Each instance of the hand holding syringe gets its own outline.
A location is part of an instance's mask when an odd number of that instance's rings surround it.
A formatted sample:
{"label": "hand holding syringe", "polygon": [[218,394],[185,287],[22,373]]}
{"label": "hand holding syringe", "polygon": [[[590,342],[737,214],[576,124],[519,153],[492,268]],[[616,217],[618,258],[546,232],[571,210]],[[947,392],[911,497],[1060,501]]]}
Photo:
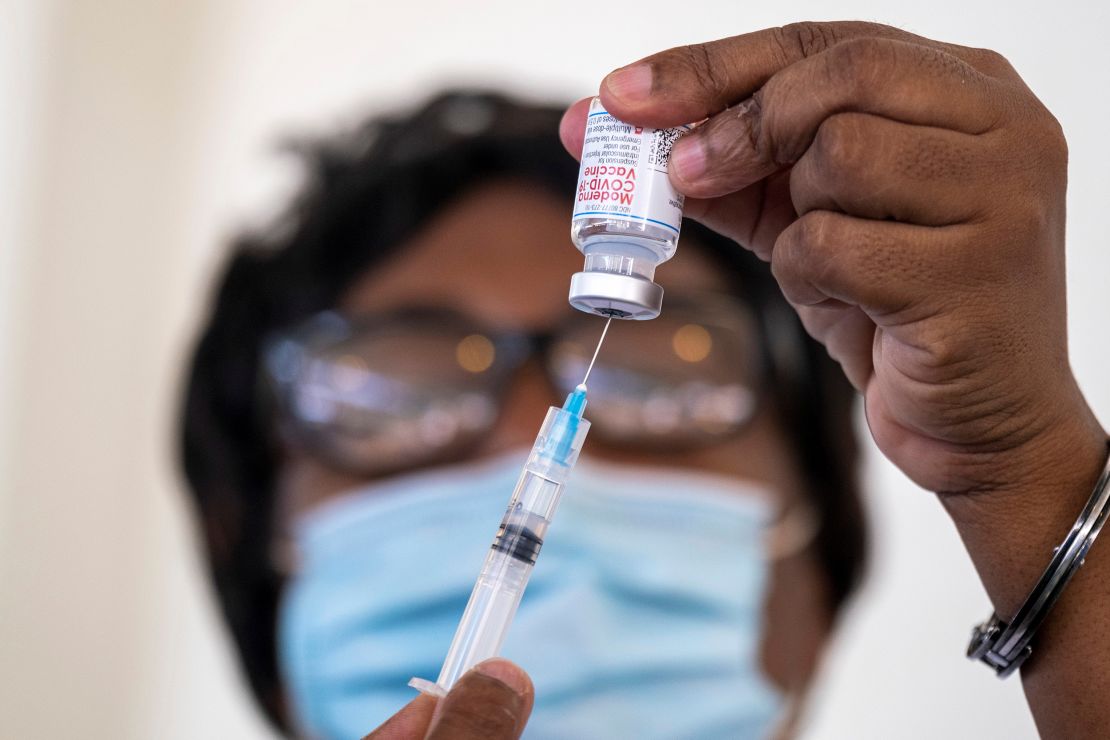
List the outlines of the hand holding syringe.
{"label": "hand holding syringe", "polygon": [[498,654],[514,617],[568,477],[577,459],[590,425],[582,416],[586,403],[586,383],[609,327],[608,320],[583,380],[567,398],[562,408],[550,407],[511,497],[508,507],[474,587],[436,683],[417,677],[409,681],[410,685],[425,693],[444,696],[464,673],[477,664]]}

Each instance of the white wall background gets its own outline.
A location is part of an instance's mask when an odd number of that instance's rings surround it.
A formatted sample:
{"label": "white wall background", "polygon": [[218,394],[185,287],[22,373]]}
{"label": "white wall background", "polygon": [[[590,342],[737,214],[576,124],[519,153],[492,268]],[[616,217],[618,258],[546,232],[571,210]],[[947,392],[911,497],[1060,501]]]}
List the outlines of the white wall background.
{"label": "white wall background", "polygon": [[[1110,48],[1105,43],[1107,3],[948,0],[900,5],[873,0],[603,4],[411,2],[256,0],[2,0],[0,15],[0,736],[24,738],[269,738],[246,698],[206,589],[172,463],[172,425],[180,362],[226,234],[265,215],[293,182],[290,166],[272,155],[274,141],[284,132],[323,131],[377,107],[417,97],[447,81],[479,81],[542,97],[588,95],[608,69],[661,48],[803,19],[856,18],[877,20],[945,40],[994,48],[1006,54],[1064,125],[1071,145],[1070,296],[1073,363],[1097,411],[1110,424],[1104,285],[1110,261],[1103,221],[1110,192],[1104,131],[1110,116]],[[874,454],[867,467],[877,539],[872,577],[835,646],[808,738],[1032,737],[1034,731],[1017,682],[1000,683],[960,657],[969,626],[990,610],[974,573],[940,507]]]}

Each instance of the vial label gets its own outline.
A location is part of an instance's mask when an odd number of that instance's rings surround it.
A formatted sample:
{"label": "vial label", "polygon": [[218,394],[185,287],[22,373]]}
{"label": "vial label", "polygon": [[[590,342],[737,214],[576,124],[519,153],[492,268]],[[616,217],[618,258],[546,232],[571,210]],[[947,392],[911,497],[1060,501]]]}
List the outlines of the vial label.
{"label": "vial label", "polygon": [[671,185],[668,178],[668,163],[671,147],[678,137],[689,130],[689,126],[666,129],[632,126],[616,119],[604,109],[599,99],[595,98],[591,104],[587,120],[576,199],[572,220],[613,217],[654,224],[678,233],[681,226],[683,198]]}

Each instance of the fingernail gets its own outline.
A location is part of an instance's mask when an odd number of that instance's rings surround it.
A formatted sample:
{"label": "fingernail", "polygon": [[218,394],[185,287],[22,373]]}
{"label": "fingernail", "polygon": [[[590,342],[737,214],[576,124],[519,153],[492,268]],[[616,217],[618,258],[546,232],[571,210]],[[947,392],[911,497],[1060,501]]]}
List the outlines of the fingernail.
{"label": "fingernail", "polygon": [[652,88],[652,71],[649,64],[634,64],[613,71],[605,79],[604,84],[611,94],[623,101],[634,102],[645,100],[650,96]]}
{"label": "fingernail", "polygon": [[474,670],[479,673],[497,680],[507,685],[518,695],[522,696],[530,689],[530,681],[522,670],[510,662],[503,660],[493,659],[477,665]]}
{"label": "fingernail", "polygon": [[685,182],[691,182],[702,176],[707,168],[707,159],[704,143],[699,136],[688,135],[676,142],[671,151],[669,162],[669,171]]}

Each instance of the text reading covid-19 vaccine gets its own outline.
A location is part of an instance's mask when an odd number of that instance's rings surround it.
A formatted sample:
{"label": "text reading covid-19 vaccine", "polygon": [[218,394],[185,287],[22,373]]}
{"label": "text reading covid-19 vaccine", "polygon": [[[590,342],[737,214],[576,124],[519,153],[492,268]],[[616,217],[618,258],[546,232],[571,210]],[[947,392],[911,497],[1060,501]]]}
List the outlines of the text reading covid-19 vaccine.
{"label": "text reading covid-19 vaccine", "polygon": [[571,229],[572,241],[585,256],[584,271],[572,275],[569,300],[574,307],[586,312],[627,319],[652,319],[660,313],[664,289],[653,281],[656,267],[674,255],[681,228],[683,196],[674,189],[668,180],[668,160],[672,145],[689,127],[662,129],[634,126],[618,120],[605,110],[599,98],[594,98],[589,109]]}

